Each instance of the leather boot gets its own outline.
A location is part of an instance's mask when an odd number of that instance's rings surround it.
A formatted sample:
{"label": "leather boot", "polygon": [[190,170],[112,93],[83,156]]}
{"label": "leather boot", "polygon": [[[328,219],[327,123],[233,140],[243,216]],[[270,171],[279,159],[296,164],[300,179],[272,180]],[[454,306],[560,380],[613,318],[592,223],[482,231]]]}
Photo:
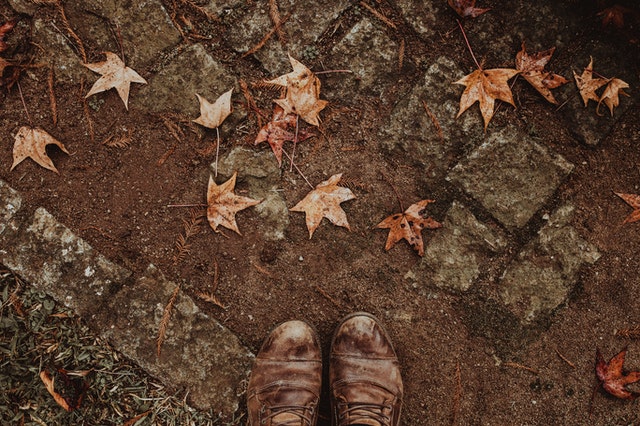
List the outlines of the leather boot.
{"label": "leather boot", "polygon": [[321,388],[322,365],[320,344],[316,333],[310,326],[301,321],[288,321],[275,328],[264,342],[255,359],[247,389],[248,426],[315,426],[317,419],[317,410]]}
{"label": "leather boot", "polygon": [[331,346],[329,371],[331,408],[334,426],[360,425],[375,426],[399,426],[403,392],[403,387],[398,360],[391,342],[386,332],[375,317],[368,313],[360,312],[348,315],[336,329]]}

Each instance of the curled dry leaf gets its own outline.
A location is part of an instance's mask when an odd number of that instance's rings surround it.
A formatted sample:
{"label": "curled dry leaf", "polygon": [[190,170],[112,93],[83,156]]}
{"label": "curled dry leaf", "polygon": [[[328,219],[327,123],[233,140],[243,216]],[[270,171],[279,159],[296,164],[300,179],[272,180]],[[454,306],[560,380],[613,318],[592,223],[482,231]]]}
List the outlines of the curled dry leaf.
{"label": "curled dry leaf", "polygon": [[219,127],[222,123],[232,112],[231,99],[233,88],[217,98],[213,104],[209,102],[203,97],[198,94],[196,94],[200,104],[200,115],[197,119],[193,120],[196,123],[208,128],[212,128],[213,129]]}
{"label": "curled dry leaf", "polygon": [[46,369],[42,370],[39,375],[47,390],[58,404],[68,412],[70,412],[80,407],[85,394],[89,386],[86,381],[81,378],[90,372],[84,371],[80,372],[79,377],[71,377],[70,371],[60,368],[51,371]]}
{"label": "curled dry leaf", "polygon": [[614,110],[615,107],[619,106],[619,95],[630,96],[622,90],[626,88],[629,88],[629,84],[622,80],[617,78],[612,78],[607,85],[599,100],[599,104],[604,102],[606,106],[610,109],[611,116],[613,116]]}
{"label": "curled dry leaf", "polygon": [[623,224],[635,222],[640,220],[640,195],[635,194],[619,193],[616,192],[615,194],[625,201],[628,205],[634,209],[630,215],[623,221]]}
{"label": "curled dry leaf", "polygon": [[597,89],[607,84],[608,80],[604,78],[593,78],[593,58],[591,58],[588,66],[583,71],[581,75],[577,75],[574,70],[574,78],[585,106],[586,107],[589,100],[600,101],[600,97],[595,93]]}
{"label": "curled dry leaf", "polygon": [[283,109],[278,105],[275,106],[272,120],[262,127],[258,133],[254,143],[256,145],[264,142],[268,142],[280,167],[282,162],[283,146],[285,142],[290,141],[300,142],[313,136],[314,135],[303,130],[299,130],[296,138],[295,128],[297,123],[297,116],[293,114],[285,114]]}
{"label": "curled dry leaf", "polygon": [[340,206],[340,203],[356,198],[352,191],[349,188],[337,186],[343,174],[337,174],[332,176],[327,180],[320,183],[290,210],[298,212],[304,212],[306,215],[306,223],[309,233],[310,239],[324,217],[335,225],[350,229],[345,212]]}
{"label": "curled dry leaf", "polygon": [[218,232],[217,227],[220,225],[236,232],[241,235],[235,219],[235,214],[239,211],[258,204],[263,200],[257,200],[246,197],[235,195],[234,190],[236,181],[237,171],[230,179],[218,186],[210,175],[207,194],[207,200],[208,204],[207,215],[209,223],[213,230]]}
{"label": "curled dry leaf", "polygon": [[390,229],[385,246],[385,250],[389,251],[400,239],[405,239],[409,244],[420,256],[424,256],[424,245],[421,233],[422,229],[437,229],[443,225],[430,217],[424,217],[423,215],[428,204],[435,200],[422,200],[413,204],[402,213],[390,215],[377,225],[377,228],[386,229]]}
{"label": "curled dry leaf", "polygon": [[625,374],[623,367],[627,351],[626,347],[612,358],[609,362],[605,362],[604,358],[598,349],[596,349],[596,368],[595,366],[596,375],[600,385],[611,395],[621,399],[634,400],[640,396],[640,392],[631,391],[626,388],[627,385],[640,381],[640,371],[633,371]]}
{"label": "curled dry leaf", "polygon": [[13,151],[13,163],[11,169],[12,170],[26,158],[31,158],[40,165],[45,168],[58,173],[57,169],[46,153],[46,145],[56,145],[64,152],[69,154],[63,144],[54,138],[47,132],[39,128],[34,128],[23,126],[19,130],[16,136]]}
{"label": "curled dry leaf", "polygon": [[556,88],[568,82],[565,78],[557,74],[544,70],[544,68],[551,58],[555,50],[555,47],[550,49],[532,54],[526,53],[525,44],[523,41],[521,50],[517,53],[515,62],[516,68],[527,81],[548,101],[554,104],[558,104],[550,90]]}
{"label": "curled dry leaf", "polygon": [[106,61],[83,65],[91,70],[102,75],[94,84],[85,97],[85,99],[97,93],[108,90],[112,88],[116,89],[118,94],[124,103],[128,110],[128,100],[131,82],[137,83],[147,84],[146,80],[140,76],[137,72],[130,68],[125,66],[124,62],[115,54],[111,52],[105,52],[106,57]]}
{"label": "curled dry leaf", "polygon": [[479,8],[475,7],[476,0],[448,0],[449,7],[452,7],[457,14],[462,17],[470,17],[474,18],[490,10],[490,8]]}
{"label": "curled dry leaf", "polygon": [[286,114],[298,114],[304,121],[315,126],[319,125],[318,113],[329,103],[325,100],[320,100],[319,96],[321,84],[319,79],[304,65],[289,55],[293,71],[289,73],[267,82],[268,83],[286,87],[286,94],[284,99],[277,99],[273,101],[282,107]]}
{"label": "curled dry leaf", "polygon": [[626,7],[622,6],[618,4],[615,4],[612,6],[604,9],[596,14],[602,18],[602,26],[605,27],[612,24],[615,28],[620,29],[624,27],[625,23],[624,19],[624,15],[632,12],[632,10]]}
{"label": "curled dry leaf", "polygon": [[499,68],[486,70],[478,69],[454,83],[466,86],[460,100],[460,109],[457,118],[472,105],[478,100],[484,121],[484,128],[486,129],[494,113],[494,108],[495,100],[498,99],[509,103],[515,106],[511,90],[506,82],[520,71],[513,69],[503,69]]}

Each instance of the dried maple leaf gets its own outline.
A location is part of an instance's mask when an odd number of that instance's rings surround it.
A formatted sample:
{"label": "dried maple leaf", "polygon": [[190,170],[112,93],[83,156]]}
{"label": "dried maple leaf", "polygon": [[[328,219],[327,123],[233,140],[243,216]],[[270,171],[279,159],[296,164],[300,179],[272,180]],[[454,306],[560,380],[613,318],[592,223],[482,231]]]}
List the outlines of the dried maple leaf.
{"label": "dried maple leaf", "polygon": [[9,20],[4,23],[5,24],[0,25],[0,52],[4,52],[7,48],[7,43],[3,40],[7,33],[8,33],[15,27],[16,23],[16,21]]}
{"label": "dried maple leaf", "polygon": [[522,44],[522,50],[517,53],[515,62],[516,68],[527,81],[548,101],[554,104],[558,104],[550,90],[568,82],[564,77],[545,70],[543,69],[549,61],[555,50],[556,47],[529,55],[526,51],[524,41]]}
{"label": "dried maple leaf", "polygon": [[193,120],[196,123],[208,128],[218,128],[222,123],[232,112],[231,99],[233,88],[217,98],[213,104],[209,102],[203,97],[198,94],[196,94],[200,104],[200,115],[197,119]]}
{"label": "dried maple leaf", "polygon": [[68,412],[70,412],[80,407],[85,394],[89,386],[81,377],[87,375],[89,371],[80,372],[80,377],[75,377],[71,377],[70,372],[61,368],[56,368],[52,373],[46,369],[42,370],[39,375],[47,390],[58,404]]}
{"label": "dried maple leaf", "polygon": [[421,233],[424,228],[431,229],[441,228],[442,224],[429,217],[423,217],[427,205],[435,200],[422,200],[413,204],[402,213],[390,215],[377,225],[377,228],[386,229],[390,229],[385,246],[385,250],[389,251],[400,239],[405,239],[409,244],[420,256],[424,256],[424,245]]}
{"label": "dried maple leaf", "polygon": [[448,0],[449,7],[452,7],[457,14],[462,17],[470,17],[474,18],[490,10],[490,8],[476,8],[475,6],[476,0]]}
{"label": "dried maple leaf", "polygon": [[598,102],[599,106],[603,101],[610,110],[611,116],[613,116],[614,108],[619,105],[619,95],[630,96],[621,89],[629,88],[629,84],[622,80],[617,78],[612,78],[607,85]]}
{"label": "dried maple leaf", "polygon": [[640,220],[640,195],[623,193],[618,193],[614,193],[621,198],[630,206],[634,209],[632,213],[623,221],[623,224],[635,222]]}
{"label": "dried maple leaf", "polygon": [[258,133],[254,143],[256,145],[263,142],[268,142],[278,162],[281,167],[282,160],[283,146],[286,141],[294,141],[299,142],[309,138],[313,135],[305,131],[298,131],[298,135],[288,129],[294,129],[297,122],[297,116],[293,114],[285,114],[283,109],[278,105],[275,106],[272,120],[262,127]]}
{"label": "dried maple leaf", "polygon": [[515,69],[500,68],[486,70],[478,69],[454,83],[466,86],[460,100],[460,109],[457,118],[472,105],[478,100],[484,121],[485,131],[494,113],[494,108],[495,100],[498,99],[509,103],[515,106],[511,90],[506,82],[520,71]]}
{"label": "dried maple leaf", "polygon": [[337,186],[343,174],[337,174],[332,176],[327,180],[320,183],[290,210],[298,212],[305,212],[306,216],[306,223],[309,233],[310,239],[324,217],[335,225],[344,227],[350,230],[345,211],[340,207],[340,203],[356,198],[349,188]]}
{"label": "dried maple leaf", "polygon": [[236,232],[241,235],[235,219],[235,214],[239,211],[258,204],[263,200],[257,200],[242,196],[239,196],[234,193],[234,189],[236,181],[237,172],[235,172],[231,178],[218,186],[210,175],[207,194],[207,204],[208,202],[207,217],[210,225],[214,231],[218,232],[216,228],[220,225]]}
{"label": "dried maple leaf", "polygon": [[284,109],[286,115],[292,113],[297,114],[306,122],[313,125],[318,126],[319,122],[318,114],[329,103],[325,100],[320,100],[319,96],[321,84],[319,79],[304,65],[289,55],[293,71],[267,82],[286,87],[286,94],[284,99],[277,99],[273,101]]}
{"label": "dried maple leaf", "polygon": [[632,400],[640,397],[640,392],[631,391],[626,388],[626,385],[640,381],[640,371],[633,371],[625,374],[623,367],[627,351],[626,347],[616,355],[607,363],[598,349],[596,349],[596,375],[600,385],[610,394],[618,398]]}
{"label": "dried maple leaf", "polygon": [[58,171],[49,157],[46,152],[46,146],[52,144],[57,146],[64,152],[69,154],[63,144],[54,138],[48,133],[42,129],[22,126],[15,137],[15,141],[13,149],[13,163],[10,170],[12,170],[26,158],[31,158],[40,165],[45,168],[58,173]]}
{"label": "dried maple leaf", "polygon": [[125,66],[124,62],[115,54],[111,52],[105,52],[106,57],[106,61],[83,65],[91,70],[102,75],[94,84],[85,97],[86,98],[100,92],[115,88],[125,105],[125,108],[128,109],[128,100],[131,82],[147,84],[146,80],[140,76],[137,72],[130,68]]}
{"label": "dried maple leaf", "polygon": [[604,78],[593,78],[593,58],[590,58],[590,64],[585,68],[580,76],[573,72],[576,83],[585,106],[586,107],[589,100],[600,101],[600,97],[594,92],[604,85],[607,84],[608,80]]}
{"label": "dried maple leaf", "polygon": [[624,14],[631,13],[631,9],[626,7],[616,4],[612,6],[604,9],[597,13],[597,17],[598,16],[602,17],[602,26],[605,27],[611,24],[615,27],[619,29],[624,28]]}

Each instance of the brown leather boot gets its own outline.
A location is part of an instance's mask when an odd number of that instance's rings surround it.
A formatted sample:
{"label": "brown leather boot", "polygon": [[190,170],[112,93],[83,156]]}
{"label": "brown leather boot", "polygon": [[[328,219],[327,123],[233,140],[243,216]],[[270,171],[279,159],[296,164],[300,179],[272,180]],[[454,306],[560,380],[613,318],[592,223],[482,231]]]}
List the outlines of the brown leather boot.
{"label": "brown leather boot", "polygon": [[255,359],[247,389],[248,426],[315,426],[317,419],[317,409],[321,387],[322,364],[319,340],[314,330],[303,321],[288,321],[275,328],[264,342]]}
{"label": "brown leather boot", "polygon": [[337,328],[331,345],[329,373],[330,383],[331,408],[334,426],[360,425],[375,426],[398,426],[400,417],[403,393],[403,387],[398,360],[391,342],[386,332],[375,317],[368,313],[361,312],[348,315]]}

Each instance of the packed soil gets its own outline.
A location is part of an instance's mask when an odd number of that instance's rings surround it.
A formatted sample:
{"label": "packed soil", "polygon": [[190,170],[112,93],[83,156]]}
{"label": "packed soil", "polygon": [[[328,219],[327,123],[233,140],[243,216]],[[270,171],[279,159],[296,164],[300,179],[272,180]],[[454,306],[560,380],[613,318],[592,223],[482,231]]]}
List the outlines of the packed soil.
{"label": "packed soil", "polygon": [[[513,87],[517,108],[501,105],[486,133],[512,123],[528,130],[537,129],[538,141],[577,166],[546,206],[522,231],[505,231],[514,242],[510,251],[487,264],[480,281],[468,294],[451,294],[405,277],[421,260],[403,241],[387,252],[383,250],[388,232],[373,228],[386,216],[420,199],[431,198],[428,214],[441,222],[453,200],[466,197],[444,180],[434,185],[409,154],[382,152],[378,132],[386,124],[393,106],[421,76],[415,57],[427,62],[445,54],[457,63],[472,66],[464,40],[450,19],[436,28],[441,37],[425,42],[405,23],[389,34],[406,39],[405,66],[396,83],[382,98],[362,94],[358,99],[330,99],[319,129],[303,128],[318,135],[296,146],[295,169],[283,160],[281,190],[291,208],[315,185],[336,173],[343,173],[343,183],[351,188],[358,199],[343,203],[352,231],[323,222],[310,240],[303,214],[291,212],[284,239],[275,242],[263,239],[266,226],[251,208],[236,215],[242,236],[226,230],[216,233],[203,220],[196,234],[188,238],[189,251],[178,258],[177,243],[186,223],[206,213],[203,207],[168,207],[177,204],[203,204],[214,152],[202,152],[215,143],[215,132],[195,128],[190,117],[145,114],[135,107],[136,85],[132,87],[128,112],[114,91],[98,95],[103,104],[97,113],[83,99],[90,85],[53,84],[57,108],[57,124],[53,124],[47,68],[33,64],[0,99],[0,132],[4,136],[0,156],[0,177],[23,195],[27,210],[42,206],[108,258],[140,275],[152,262],[196,300],[201,309],[233,331],[255,353],[270,330],[280,322],[294,318],[307,320],[317,328],[327,355],[333,329],[343,316],[354,311],[372,311],[387,327],[401,360],[406,392],[403,423],[409,425],[432,424],[632,424],[640,422],[636,404],[596,393],[592,403],[596,346],[609,358],[628,345],[627,368],[640,370],[640,347],[636,340],[625,340],[613,332],[638,325],[640,226],[621,223],[632,210],[612,192],[640,193],[639,108],[634,105],[617,123],[612,132],[595,148],[579,143],[567,129],[562,114],[526,85]],[[579,283],[568,302],[547,321],[524,328],[502,321],[486,289],[495,286],[502,267],[534,236],[542,217],[567,201],[577,206],[572,225],[603,254],[601,260],[581,272]],[[242,57],[224,44],[225,26],[208,22],[196,10],[165,0],[167,10],[186,17],[196,32],[221,44],[208,53],[229,65],[243,80],[256,83],[270,77],[254,59]],[[47,151],[61,173],[52,173],[27,160],[11,171],[13,138],[19,126],[31,124],[44,127],[67,146],[70,156],[53,147]],[[575,10],[584,18],[584,30],[574,36],[576,47],[592,38],[605,38],[638,56],[638,39],[628,30],[603,29],[595,14],[599,6],[586,2]],[[221,155],[240,144],[257,151],[270,149],[266,144],[254,148],[253,140],[259,129],[255,114],[239,101],[233,107],[247,110],[246,118],[221,138]],[[38,47],[29,44],[28,25],[7,36],[13,54],[26,58]],[[573,64],[588,61],[558,51],[553,69],[569,78]],[[250,88],[265,117],[269,117],[274,93],[262,87]],[[398,10],[385,2],[377,2],[380,11],[402,23]],[[476,201],[463,198],[478,218],[492,220]],[[185,138],[179,144],[164,123],[168,120],[181,128]],[[102,142],[125,135],[131,139],[124,147],[108,147]],[[85,45],[91,62],[102,60],[99,46]],[[197,293],[214,293],[225,308],[203,301]],[[510,20],[501,14],[500,2],[486,1],[496,19]],[[324,88],[339,87],[339,77],[320,76]],[[16,17],[6,3],[0,6],[2,20]],[[357,19],[352,8],[342,18],[346,28]],[[322,55],[307,64],[313,71],[321,69]],[[329,424],[326,397],[320,423]],[[246,187],[240,178],[235,192],[246,195]],[[461,148],[452,164],[468,154]],[[136,70],[145,77],[153,76],[151,70]],[[51,20],[59,23],[59,16],[52,10]],[[427,241],[432,231],[422,233]]]}

